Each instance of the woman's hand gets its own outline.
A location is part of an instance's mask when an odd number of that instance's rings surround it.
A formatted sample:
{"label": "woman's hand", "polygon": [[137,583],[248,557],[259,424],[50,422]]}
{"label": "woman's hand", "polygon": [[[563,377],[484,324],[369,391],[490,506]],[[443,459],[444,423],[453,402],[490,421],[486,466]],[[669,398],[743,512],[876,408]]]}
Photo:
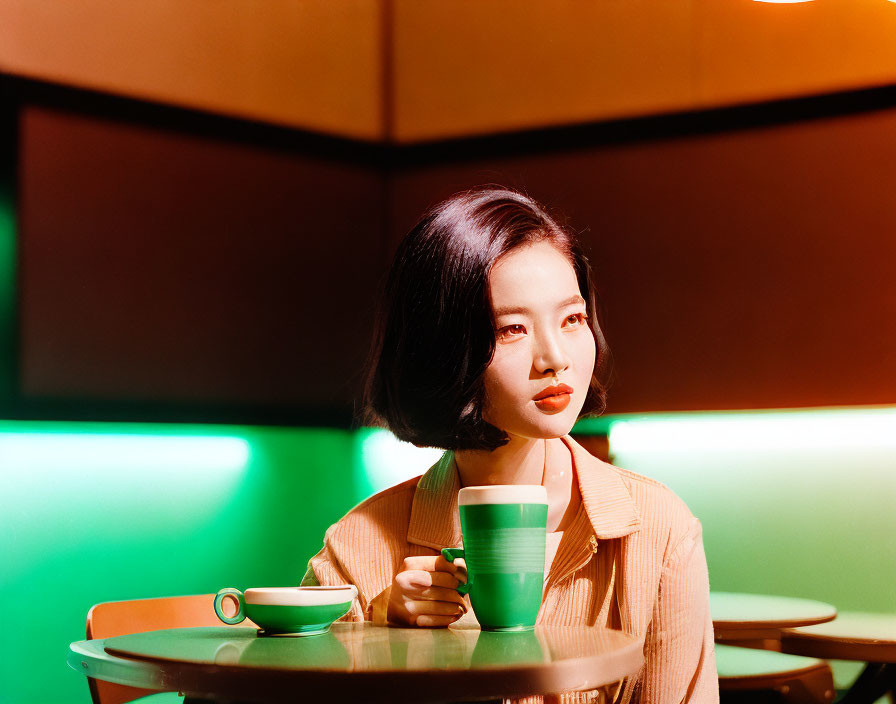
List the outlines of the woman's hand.
{"label": "woman's hand", "polygon": [[424,627],[445,627],[462,616],[467,611],[463,598],[456,590],[461,581],[466,582],[467,578],[465,564],[461,558],[449,563],[442,555],[410,557],[405,559],[393,580],[388,607],[387,617],[390,622],[401,625],[414,625]]}

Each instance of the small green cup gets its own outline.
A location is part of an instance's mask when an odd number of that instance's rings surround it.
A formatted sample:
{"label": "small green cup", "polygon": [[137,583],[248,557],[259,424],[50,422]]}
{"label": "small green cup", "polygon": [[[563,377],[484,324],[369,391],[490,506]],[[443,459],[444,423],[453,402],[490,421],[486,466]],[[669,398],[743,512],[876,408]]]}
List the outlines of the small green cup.
{"label": "small green cup", "polygon": [[[214,600],[215,613],[221,621],[228,624],[240,623],[247,617],[262,629],[260,635],[316,635],[328,632],[332,623],[350,610],[353,599],[359,594],[354,585],[340,586],[320,586],[246,589],[245,593],[235,588],[226,588],[219,591]],[[236,603],[236,613],[230,617],[223,612],[223,602],[229,599]]]}
{"label": "small green cup", "polygon": [[547,516],[547,500],[545,488],[540,485],[493,485],[460,489],[458,499],[464,548],[444,548],[441,553],[449,562],[459,557],[466,559],[468,581],[457,589],[460,594],[469,593],[473,610],[482,629],[488,631],[522,631],[534,628],[542,600]]}

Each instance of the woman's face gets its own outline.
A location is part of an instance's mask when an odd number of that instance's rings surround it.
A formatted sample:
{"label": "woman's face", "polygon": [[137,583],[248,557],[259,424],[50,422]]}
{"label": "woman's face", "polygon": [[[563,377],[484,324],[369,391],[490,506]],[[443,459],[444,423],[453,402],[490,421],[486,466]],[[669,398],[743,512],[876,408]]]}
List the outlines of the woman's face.
{"label": "woman's face", "polygon": [[[568,259],[548,241],[518,248],[501,257],[492,268],[489,280],[489,291],[496,322],[496,351],[484,377],[487,398],[482,418],[509,434],[529,438],[554,438],[569,432],[582,409],[594,369],[596,353],[595,341],[586,321],[586,304],[580,293],[574,270]],[[560,383],[570,387],[571,392],[537,403],[534,398],[544,390],[553,388],[554,372],[558,372]]]}

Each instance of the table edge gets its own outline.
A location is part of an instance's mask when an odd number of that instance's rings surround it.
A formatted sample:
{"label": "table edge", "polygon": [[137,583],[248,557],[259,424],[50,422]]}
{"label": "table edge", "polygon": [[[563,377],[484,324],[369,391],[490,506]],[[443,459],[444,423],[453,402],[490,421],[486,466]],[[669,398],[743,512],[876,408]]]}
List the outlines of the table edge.
{"label": "table edge", "polygon": [[[638,671],[644,663],[643,648],[644,637],[623,634],[631,641],[613,652],[547,663],[520,666],[421,670],[408,672],[383,671],[355,672],[348,670],[295,671],[176,661],[120,654],[106,647],[106,638],[70,643],[68,665],[86,676],[122,684],[166,691],[181,691],[194,696],[209,696],[221,691],[238,694],[241,687],[248,693],[253,690],[251,673],[263,671],[276,687],[299,684],[334,695],[344,691],[347,699],[360,694],[370,701],[390,701],[398,677],[400,686],[407,686],[411,693],[406,700],[418,702],[436,701],[429,692],[438,692],[438,700],[450,699],[454,691],[460,693],[469,689],[471,680],[482,692],[482,696],[523,696],[592,689],[615,682]],[[90,666],[82,667],[86,658]],[[382,695],[371,690],[382,689]]]}
{"label": "table edge", "polygon": [[781,647],[783,652],[827,659],[837,659],[869,662],[896,663],[896,640],[884,640],[869,638],[857,638],[795,631],[784,629],[781,635]]}
{"label": "table edge", "polygon": [[832,615],[823,617],[792,619],[760,619],[748,621],[736,620],[738,621],[717,620],[713,619],[713,629],[730,631],[741,630],[780,630],[805,626],[827,623],[836,619],[837,615],[836,612]]}

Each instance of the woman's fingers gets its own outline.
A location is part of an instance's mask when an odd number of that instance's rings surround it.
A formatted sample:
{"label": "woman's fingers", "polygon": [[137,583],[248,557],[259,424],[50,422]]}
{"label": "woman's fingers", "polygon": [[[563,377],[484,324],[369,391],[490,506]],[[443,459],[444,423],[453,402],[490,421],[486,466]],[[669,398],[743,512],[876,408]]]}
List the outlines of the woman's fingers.
{"label": "woman's fingers", "polygon": [[400,573],[398,576],[403,578],[407,588],[424,588],[432,586],[451,587],[453,582],[456,585],[459,581],[450,574],[439,572],[431,572],[420,569],[415,569]]}
{"label": "woman's fingers", "polygon": [[438,589],[456,590],[461,582],[451,575],[447,573],[433,572],[428,572],[420,570],[413,570],[399,573],[395,579],[402,591],[406,593],[420,593],[429,588]]}
{"label": "woman's fingers", "polygon": [[437,587],[431,587],[417,591],[411,595],[415,599],[431,600],[456,603],[462,606],[466,611],[466,606],[462,596],[454,589],[449,589]]}
{"label": "woman's fingers", "polygon": [[404,559],[399,572],[395,575],[386,617],[393,622],[432,627],[447,626],[462,616],[467,611],[465,601],[456,589],[467,579],[465,563],[461,558],[452,563],[439,556],[413,556]]}
{"label": "woman's fingers", "polygon": [[[456,589],[460,582],[447,573],[430,573],[417,570],[399,574],[397,581],[407,599],[422,599],[452,602],[465,606],[463,599]],[[443,584],[447,586],[429,586],[435,584]]]}
{"label": "woman's fingers", "polygon": [[423,615],[453,616],[456,618],[464,613],[463,607],[459,604],[440,601],[420,600],[406,601],[405,608],[409,614],[415,614],[419,617]]}
{"label": "woman's fingers", "polygon": [[416,620],[416,625],[420,627],[444,627],[449,625],[454,622],[457,618],[456,616],[419,615]]}
{"label": "woman's fingers", "polygon": [[432,573],[437,573],[442,572],[450,574],[462,581],[466,581],[466,569],[463,559],[457,559],[453,562],[449,562],[439,554],[438,556],[417,556],[405,558],[400,571],[416,571],[420,570]]}
{"label": "woman's fingers", "polygon": [[458,558],[453,562],[454,568],[453,574],[456,578],[465,583],[468,578],[466,564],[464,558]]}
{"label": "woman's fingers", "polygon": [[438,571],[428,573],[431,579],[430,586],[452,589],[456,589],[462,583],[452,573]]}
{"label": "woman's fingers", "polygon": [[450,574],[443,572],[429,572],[422,570],[411,570],[399,574],[402,585],[405,589],[414,589],[421,590],[430,587],[434,587],[451,589],[455,589],[459,586],[460,581]]}

